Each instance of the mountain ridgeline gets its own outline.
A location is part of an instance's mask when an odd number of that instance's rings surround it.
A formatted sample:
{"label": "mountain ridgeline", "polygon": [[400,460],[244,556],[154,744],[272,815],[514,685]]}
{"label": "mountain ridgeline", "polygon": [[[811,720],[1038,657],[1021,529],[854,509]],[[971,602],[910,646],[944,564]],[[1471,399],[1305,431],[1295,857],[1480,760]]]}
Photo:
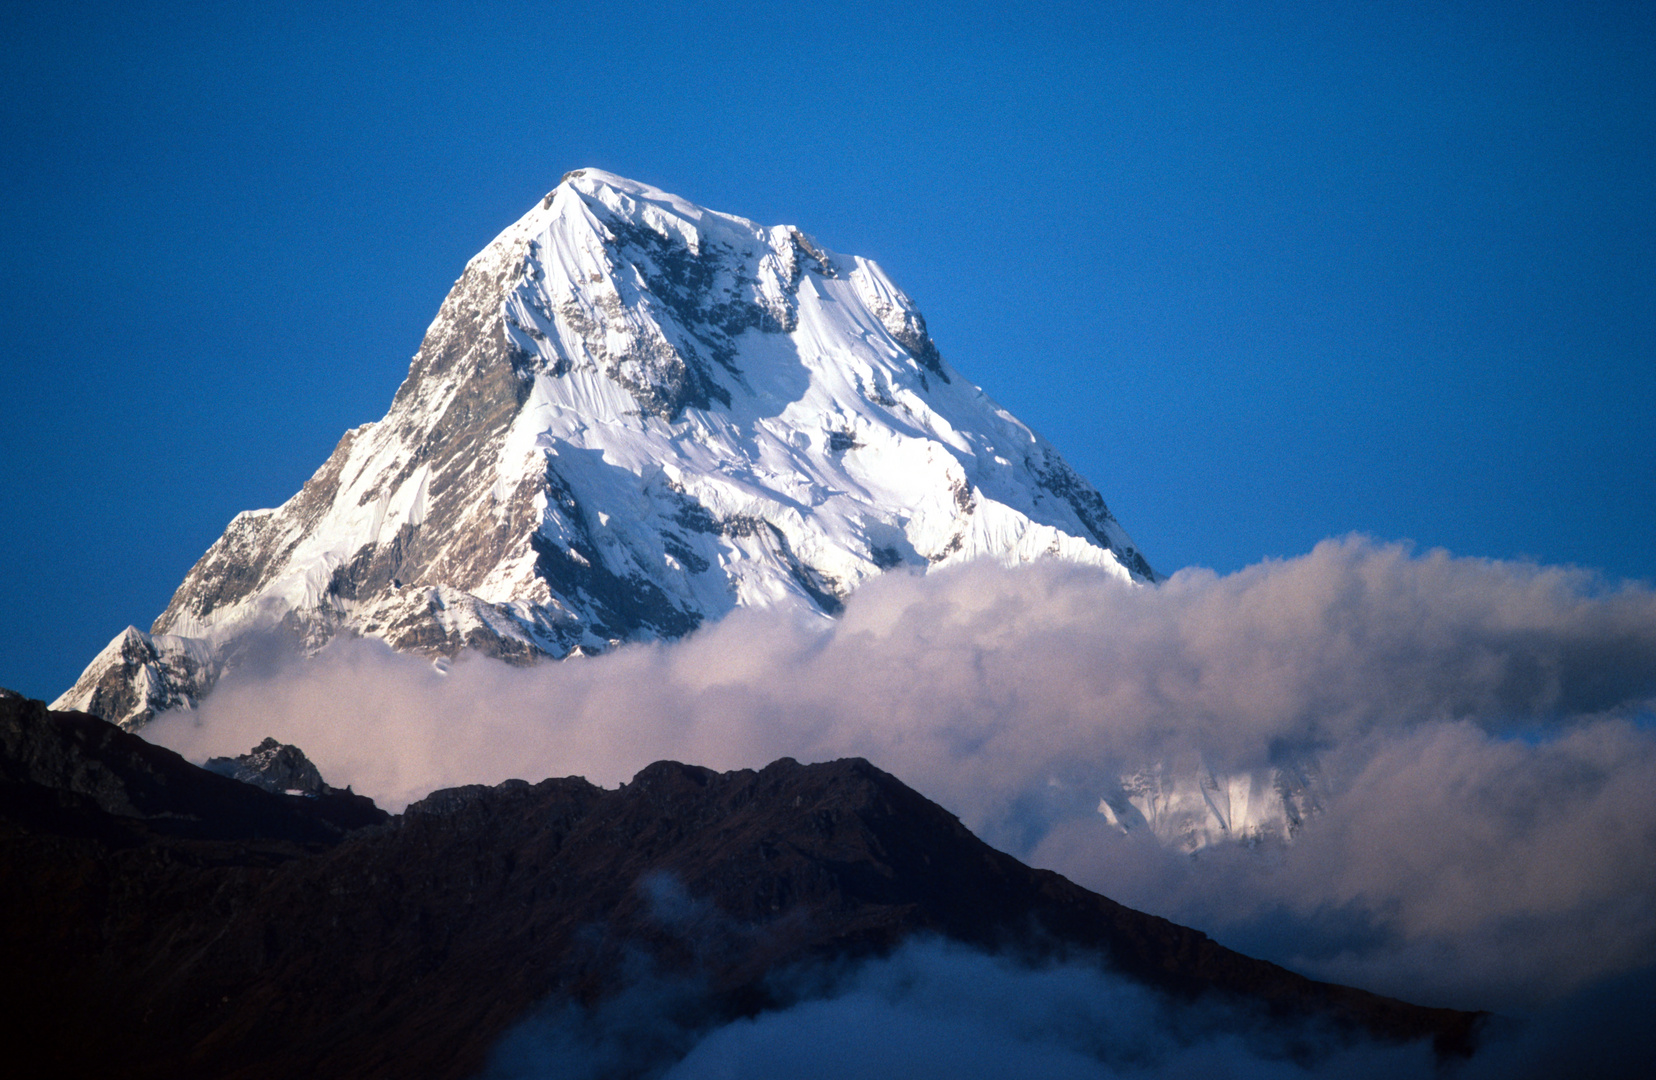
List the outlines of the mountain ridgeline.
{"label": "mountain ridgeline", "polygon": [[272,634],[312,654],[340,634],[381,638],[396,650],[437,657],[472,650],[516,664],[604,650],[620,642],[678,637],[743,605],[783,606],[831,617],[862,581],[895,567],[933,568],[987,556],[1010,563],[1055,557],[1096,565],[1130,583],[1156,577],[1096,491],[1047,444],[946,363],[917,307],[871,260],[829,252],[793,226],[764,227],[594,169],[574,172],[473,259],[445,299],[384,419],[351,430],[302,489],[280,508],[240,513],[190,572],[150,631],[124,630],[54,705],[88,712],[134,730],[165,709],[195,705],[242,655]]}
{"label": "mountain ridgeline", "polygon": [[[291,795],[214,774],[102,721],[0,693],[0,944],[8,976],[0,986],[0,1022],[18,1076],[231,1077],[460,1077],[477,1075],[505,1034],[534,1014],[592,1019],[644,979],[681,986],[674,1016],[686,1040],[832,989],[820,980],[779,977],[885,955],[910,940],[939,939],[1036,967],[1061,961],[1114,972],[1176,1002],[1236,1010],[1243,1030],[1266,1026],[1318,1036],[1292,1054],[1362,1038],[1432,1041],[1443,1056],[1471,1050],[1480,1015],[1422,1007],[1308,979],[1224,948],[1197,931],[1130,909],[988,847],[944,810],[862,759],[719,773],[667,761],[650,765],[616,790],[573,777],[438,790],[393,818],[347,790]],[[638,1058],[603,1075],[656,1076],[690,1045],[640,1045]],[[262,745],[237,764],[264,773],[299,765],[297,750]]]}

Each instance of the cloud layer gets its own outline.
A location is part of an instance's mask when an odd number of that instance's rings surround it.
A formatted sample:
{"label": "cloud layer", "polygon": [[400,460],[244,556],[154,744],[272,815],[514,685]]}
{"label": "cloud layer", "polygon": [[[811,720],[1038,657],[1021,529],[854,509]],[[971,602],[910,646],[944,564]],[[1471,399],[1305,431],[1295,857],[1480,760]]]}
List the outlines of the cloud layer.
{"label": "cloud layer", "polygon": [[569,1005],[525,1021],[503,1040],[484,1076],[486,1080],[577,1079],[646,1074],[669,1080],[796,1078],[800,1080],[905,1077],[946,1080],[1032,1076],[1094,1080],[1102,1076],[1142,1078],[1205,1076],[1293,1080],[1314,1076],[1427,1080],[1435,1071],[1429,1045],[1391,1046],[1304,1025],[1273,1024],[1236,1006],[1177,1002],[1084,962],[1031,967],[941,941],[912,941],[891,956],[839,971],[804,969],[777,980],[773,989],[793,1005],[720,1026],[697,1026],[697,989],[692,981],[642,978],[625,993],[589,1011]]}
{"label": "cloud layer", "polygon": [[[1051,563],[1010,570],[983,564],[928,576],[885,575],[853,595],[842,618],[826,628],[774,612],[742,611],[678,643],[622,648],[607,656],[525,669],[465,658],[446,672],[369,642],[339,642],[317,659],[228,677],[197,714],[162,717],[145,734],[192,757],[242,752],[268,734],[303,746],[332,784],[351,784],[393,809],[437,786],[575,774],[610,785],[662,757],[722,768],[758,766],[786,754],[806,761],[861,754],[952,810],[990,842],[1122,901],[1202,927],[1222,940],[1309,972],[1436,1004],[1520,1009],[1656,960],[1656,593],[1570,569],[1457,558],[1351,538],[1226,576],[1186,570],[1157,588],[1127,589],[1088,569]],[[1159,765],[1246,773],[1288,762],[1315,772],[1321,807],[1287,847],[1220,846],[1183,856],[1139,831],[1124,835],[1097,812],[1100,797],[1123,771]]]}

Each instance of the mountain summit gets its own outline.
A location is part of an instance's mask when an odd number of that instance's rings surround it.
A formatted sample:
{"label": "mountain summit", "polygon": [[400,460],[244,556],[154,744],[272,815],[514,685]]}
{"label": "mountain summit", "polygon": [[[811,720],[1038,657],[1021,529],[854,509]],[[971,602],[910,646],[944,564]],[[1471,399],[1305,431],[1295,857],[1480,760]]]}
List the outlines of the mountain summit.
{"label": "mountain summit", "polygon": [[341,633],[382,638],[395,649],[440,657],[472,649],[518,664],[600,650],[622,641],[677,637],[742,605],[784,605],[828,617],[863,580],[897,566],[932,568],[986,556],[1013,563],[1053,556],[1103,567],[1126,581],[1152,582],[1154,573],[1095,491],[1051,447],[945,362],[919,310],[873,261],[829,252],[799,230],[712,212],[646,185],[588,168],[576,171],[471,260],[439,310],[385,419],[348,431],[324,464],[283,507],[240,513],[190,572],[148,634],[131,627],[116,638],[53,707],[89,711],[132,730],[167,708],[193,704],[254,641],[277,632],[313,652]]}

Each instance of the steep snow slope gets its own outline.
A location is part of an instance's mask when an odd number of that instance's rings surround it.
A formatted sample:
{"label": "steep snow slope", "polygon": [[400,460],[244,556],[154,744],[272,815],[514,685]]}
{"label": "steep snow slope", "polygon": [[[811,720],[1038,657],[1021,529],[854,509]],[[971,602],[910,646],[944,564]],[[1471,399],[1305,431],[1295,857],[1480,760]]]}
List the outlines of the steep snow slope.
{"label": "steep snow slope", "polygon": [[1145,828],[1164,843],[1190,853],[1227,840],[1250,845],[1291,840],[1308,819],[1321,811],[1321,797],[1325,788],[1310,762],[1231,773],[1213,770],[1204,760],[1163,762],[1125,774],[1105,787],[1096,810],[1123,833]]}
{"label": "steep snow slope", "polygon": [[469,647],[517,664],[603,649],[622,641],[679,636],[742,605],[787,605],[810,617],[829,617],[864,579],[896,566],[936,567],[988,556],[1012,563],[1053,556],[1098,565],[1128,582],[1154,581],[1153,572],[1093,489],[1051,447],[946,364],[914,305],[871,260],[828,252],[792,226],[764,227],[597,170],[577,170],[471,261],[440,309],[385,419],[348,432],[318,472],[282,508],[241,513],[192,570],[148,635],[129,627],[53,706],[87,710],[134,730],[161,710],[195,704],[226,668],[276,636],[315,651],[340,632],[384,638],[395,649],[449,657]]}

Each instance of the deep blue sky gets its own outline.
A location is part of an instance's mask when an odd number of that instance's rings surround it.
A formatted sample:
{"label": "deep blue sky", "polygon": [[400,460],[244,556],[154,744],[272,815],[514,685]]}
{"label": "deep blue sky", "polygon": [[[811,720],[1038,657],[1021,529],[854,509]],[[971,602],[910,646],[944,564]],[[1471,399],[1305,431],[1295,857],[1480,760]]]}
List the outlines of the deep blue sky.
{"label": "deep blue sky", "polygon": [[923,309],[946,356],[1089,475],[1158,569],[1236,568],[1354,530],[1470,555],[1584,564],[1614,577],[1656,578],[1656,7],[1646,3],[1246,3],[1023,5],[398,4],[345,13],[335,5],[10,3],[0,13],[0,197],[1,594],[0,684],[50,699],[125,624],[149,625],[188,568],[238,510],[280,504],[320,464],[345,428],[382,416],[437,305],[467,259],[575,166],[598,165],[763,223],[796,223],[833,249],[877,258]]}

